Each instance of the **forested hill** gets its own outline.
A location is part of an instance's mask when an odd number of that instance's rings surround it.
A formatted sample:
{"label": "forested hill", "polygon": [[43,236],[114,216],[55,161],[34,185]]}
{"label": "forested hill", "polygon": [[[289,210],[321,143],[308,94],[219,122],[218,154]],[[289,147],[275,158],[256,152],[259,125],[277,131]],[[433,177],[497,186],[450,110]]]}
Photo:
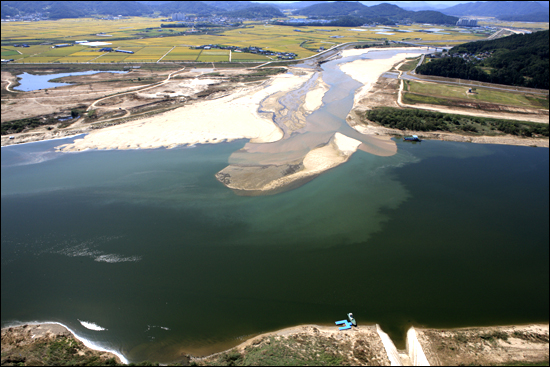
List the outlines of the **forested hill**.
{"label": "forested hill", "polygon": [[544,89],[549,89],[549,30],[523,35],[518,34],[490,41],[481,41],[468,43],[453,47],[448,53],[455,56],[439,59],[435,59],[428,63],[420,66],[416,70],[417,74],[434,75],[455,78],[468,79],[494,83]]}
{"label": "forested hill", "polygon": [[522,15],[531,14],[537,12],[548,12],[548,7],[543,6],[540,2],[532,1],[487,1],[485,2],[471,2],[457,5],[441,10],[442,13],[450,15],[461,16],[469,16],[469,15],[498,17],[505,16]]}
{"label": "forested hill", "polygon": [[90,16],[120,15],[127,16],[152,16],[159,13],[163,16],[169,17],[172,13],[182,13],[197,16],[225,16],[238,17],[261,18],[284,17],[280,10],[271,4],[261,4],[248,1],[157,1],[76,1],[1,1],[2,18],[39,13],[52,19],[89,17]]}
{"label": "forested hill", "polygon": [[[331,19],[335,17],[344,17],[356,19],[358,23],[365,23],[374,20],[379,23],[388,24],[393,24],[397,21],[408,21],[424,23],[441,24],[450,24],[454,25],[458,21],[457,17],[446,15],[437,11],[409,11],[401,8],[395,5],[386,3],[368,7],[359,2],[353,2],[337,1],[335,2],[325,2],[312,5],[294,12],[294,15],[302,15],[316,17],[321,17]],[[357,26],[362,24],[333,24],[340,26]]]}

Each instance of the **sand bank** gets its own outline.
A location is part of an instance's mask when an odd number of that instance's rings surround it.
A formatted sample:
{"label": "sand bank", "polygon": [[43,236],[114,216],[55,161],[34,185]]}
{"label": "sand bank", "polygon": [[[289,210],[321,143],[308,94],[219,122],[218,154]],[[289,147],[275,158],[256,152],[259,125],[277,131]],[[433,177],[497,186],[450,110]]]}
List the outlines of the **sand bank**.
{"label": "sand bank", "polygon": [[326,146],[311,150],[304,158],[303,163],[303,169],[298,172],[285,176],[266,185],[258,189],[263,191],[276,189],[295,181],[318,175],[347,161],[349,158],[357,149],[361,145],[360,141],[348,137],[337,132]]}
{"label": "sand bank", "polygon": [[329,86],[323,81],[321,77],[319,77],[314,88],[313,88],[306,94],[304,104],[304,109],[307,113],[311,113],[318,109],[322,106],[322,100],[325,94],[329,90]]}
{"label": "sand bank", "polygon": [[284,134],[272,121],[269,114],[262,114],[257,111],[261,101],[274,93],[289,91],[297,88],[311,78],[312,72],[299,76],[286,74],[277,76],[270,81],[260,86],[244,89],[231,95],[215,100],[199,102],[171,111],[151,117],[99,130],[94,131],[82,139],[77,139],[71,144],[67,144],[56,148],[61,151],[76,151],[88,149],[148,149],[164,147],[171,148],[179,145],[203,143],[215,143],[245,138],[258,143],[278,141]]}
{"label": "sand bank", "polygon": [[[412,50],[409,52],[400,53],[388,59],[362,59],[340,65],[341,70],[364,85],[355,92],[353,109],[355,109],[359,103],[368,93],[374,84],[383,73],[391,69],[393,65],[398,63],[409,57],[415,57],[420,55],[420,52]],[[349,50],[349,56],[353,55],[362,54],[357,52],[362,50]],[[363,53],[368,52],[363,50]]]}
{"label": "sand bank", "polygon": [[276,193],[285,187],[292,187],[292,183],[305,183],[322,173],[347,161],[362,143],[339,133],[335,133],[328,143],[321,147],[313,149],[306,154],[303,160],[294,161],[281,165],[249,166],[231,165],[216,174],[216,178],[228,187],[240,194],[250,195]]}

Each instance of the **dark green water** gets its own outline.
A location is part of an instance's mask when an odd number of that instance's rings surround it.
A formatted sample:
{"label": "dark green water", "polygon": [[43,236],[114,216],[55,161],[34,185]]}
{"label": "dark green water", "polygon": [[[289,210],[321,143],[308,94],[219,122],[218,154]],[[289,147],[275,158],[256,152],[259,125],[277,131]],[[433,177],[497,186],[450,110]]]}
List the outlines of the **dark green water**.
{"label": "dark green water", "polygon": [[[273,196],[238,197],[216,180],[213,175],[227,165],[230,154],[244,145],[245,141],[173,150],[81,152],[72,155],[48,152],[61,141],[2,148],[1,248],[2,262],[1,318],[3,326],[20,321],[59,321],[81,336],[121,352],[131,361],[149,360],[171,361],[184,352],[204,354],[235,345],[250,335],[304,323],[330,324],[352,311],[360,323],[379,323],[401,348],[408,326],[453,327],[548,321],[549,265],[549,149],[427,141],[417,144],[398,142],[398,154],[392,157],[378,157],[359,151],[347,162],[299,188]],[[108,330],[95,331],[84,328],[78,320],[92,322]]]}

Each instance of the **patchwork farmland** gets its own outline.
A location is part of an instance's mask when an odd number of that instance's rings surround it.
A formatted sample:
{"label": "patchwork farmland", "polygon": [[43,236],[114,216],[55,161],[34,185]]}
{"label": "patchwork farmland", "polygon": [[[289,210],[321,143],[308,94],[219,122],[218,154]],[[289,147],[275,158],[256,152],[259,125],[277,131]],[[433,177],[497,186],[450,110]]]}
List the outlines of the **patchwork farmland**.
{"label": "patchwork farmland", "polygon": [[[342,43],[349,42],[422,41],[437,42],[441,45],[452,45],[458,40],[462,42],[486,38],[489,32],[469,32],[453,27],[440,27],[442,31],[434,33],[427,32],[427,26],[420,25],[367,28],[327,27],[292,27],[246,22],[240,27],[214,30],[214,34],[198,34],[191,32],[186,28],[159,28],[162,22],[158,19],[134,17],[115,21],[88,18],[80,19],[67,19],[29,23],[25,22],[12,22],[3,24],[1,30],[2,58],[13,59],[14,63],[131,63],[182,62],[263,62],[277,59],[277,57],[251,53],[214,49],[206,50],[194,49],[195,46],[213,44],[241,47],[260,47],[271,52],[294,53],[300,58],[308,57],[317,53],[320,48],[328,49]],[[90,42],[103,42],[108,44],[97,46],[73,44],[84,40]],[[69,47],[52,48],[52,44],[69,43]],[[124,50],[133,51],[133,54],[118,53],[114,50]],[[109,52],[99,51],[103,47],[110,47],[114,51]],[[30,47],[17,47],[13,45],[26,43]]]}

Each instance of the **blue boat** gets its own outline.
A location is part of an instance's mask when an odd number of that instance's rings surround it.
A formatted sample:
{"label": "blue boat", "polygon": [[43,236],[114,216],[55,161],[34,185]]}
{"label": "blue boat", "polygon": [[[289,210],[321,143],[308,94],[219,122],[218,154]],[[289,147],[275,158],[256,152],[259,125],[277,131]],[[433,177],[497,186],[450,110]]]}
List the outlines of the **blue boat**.
{"label": "blue boat", "polygon": [[412,137],[404,137],[403,140],[406,141],[419,141],[417,142],[423,141],[416,135],[412,135]]}

